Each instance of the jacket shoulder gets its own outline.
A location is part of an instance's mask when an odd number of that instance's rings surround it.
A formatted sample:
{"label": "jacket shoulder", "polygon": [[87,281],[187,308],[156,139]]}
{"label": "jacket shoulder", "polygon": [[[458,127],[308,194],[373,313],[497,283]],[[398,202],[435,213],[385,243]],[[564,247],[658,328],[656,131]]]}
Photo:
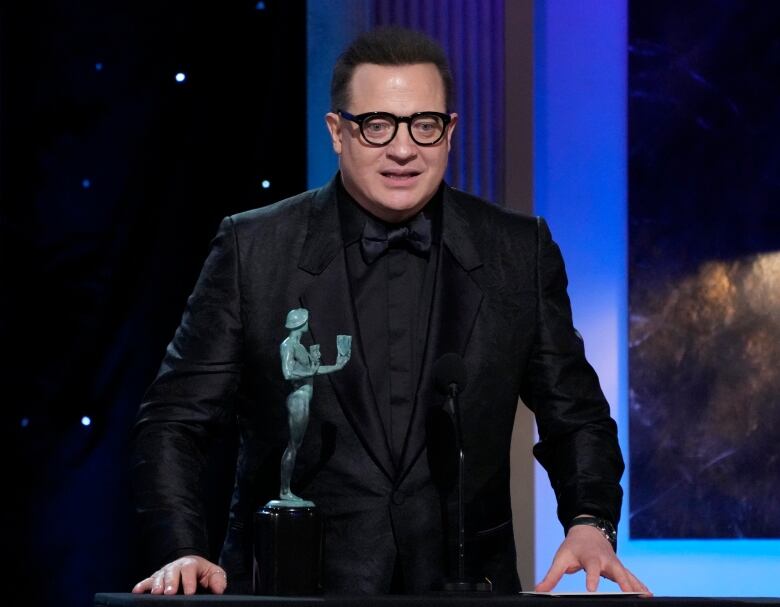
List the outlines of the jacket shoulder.
{"label": "jacket shoulder", "polygon": [[479,231],[508,231],[517,235],[526,235],[535,239],[539,230],[540,218],[520,211],[504,207],[469,193],[449,187],[448,192],[451,198],[462,212],[470,225]]}
{"label": "jacket shoulder", "polygon": [[229,218],[239,233],[254,230],[262,226],[266,226],[272,229],[278,228],[286,224],[300,225],[297,220],[303,221],[307,220],[311,202],[321,189],[313,189],[273,203],[269,205],[231,215]]}

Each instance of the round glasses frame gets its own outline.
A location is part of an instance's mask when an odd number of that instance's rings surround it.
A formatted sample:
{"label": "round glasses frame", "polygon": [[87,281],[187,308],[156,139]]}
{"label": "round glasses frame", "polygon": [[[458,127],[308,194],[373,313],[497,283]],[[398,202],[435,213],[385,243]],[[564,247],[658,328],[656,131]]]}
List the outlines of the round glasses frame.
{"label": "round glasses frame", "polygon": [[[354,115],[348,112],[341,110],[336,111],[341,117],[358,124],[361,135],[364,141],[370,145],[377,147],[382,147],[388,145],[396,137],[400,123],[406,123],[411,139],[418,145],[427,147],[435,145],[441,141],[446,133],[448,126],[452,119],[451,115],[444,113],[431,111],[417,112],[409,116],[396,116],[387,112],[370,112]],[[432,141],[419,141],[413,133],[412,124],[414,121],[427,117],[442,121],[442,129],[438,137]],[[367,121],[376,118],[382,118],[386,119],[394,125],[393,132],[386,141],[379,142],[373,141],[364,133],[364,126]]]}

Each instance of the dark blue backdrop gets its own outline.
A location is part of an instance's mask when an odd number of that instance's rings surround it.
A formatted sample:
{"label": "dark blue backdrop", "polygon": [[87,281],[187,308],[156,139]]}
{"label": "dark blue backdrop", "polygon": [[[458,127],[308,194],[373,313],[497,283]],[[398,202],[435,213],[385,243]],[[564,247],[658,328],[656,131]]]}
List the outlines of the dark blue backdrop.
{"label": "dark blue backdrop", "polygon": [[[128,590],[148,567],[134,542],[127,469],[128,436],[143,391],[155,374],[221,217],[305,190],[305,1],[196,3],[179,0],[126,2],[48,0],[43,2],[3,2],[0,9],[0,115],[2,286],[0,341],[3,345],[3,434],[8,450],[3,501],[9,506],[4,551],[10,557],[8,601],[17,593],[26,596],[26,604],[89,605],[94,591]],[[232,474],[225,474],[213,495],[214,506],[224,505]],[[220,544],[220,520],[214,519],[214,544]],[[216,465],[230,457],[229,442]]]}
{"label": "dark blue backdrop", "polygon": [[641,2],[630,2],[629,138],[630,416],[630,532],[632,538],[780,538],[780,378],[780,174],[780,4],[732,0],[717,2]]}

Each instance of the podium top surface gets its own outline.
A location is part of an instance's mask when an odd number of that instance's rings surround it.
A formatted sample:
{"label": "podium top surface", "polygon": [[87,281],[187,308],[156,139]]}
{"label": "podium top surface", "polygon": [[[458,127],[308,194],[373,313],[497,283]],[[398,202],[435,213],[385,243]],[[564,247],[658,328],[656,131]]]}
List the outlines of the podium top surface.
{"label": "podium top surface", "polygon": [[159,595],[120,593],[99,593],[95,595],[94,607],[183,607],[191,605],[195,607],[249,607],[255,605],[265,607],[355,607],[359,606],[372,607],[411,607],[415,605],[454,605],[458,607],[476,607],[484,605],[513,605],[519,607],[654,607],[658,605],[688,607],[765,606],[780,607],[780,598],[744,597],[734,598],[680,597],[644,597],[601,594],[597,593],[587,596],[556,596],[448,594],[443,593],[420,595],[333,596],[311,597],[279,597],[244,595],[222,595],[198,594],[189,596],[179,595],[167,596]]}

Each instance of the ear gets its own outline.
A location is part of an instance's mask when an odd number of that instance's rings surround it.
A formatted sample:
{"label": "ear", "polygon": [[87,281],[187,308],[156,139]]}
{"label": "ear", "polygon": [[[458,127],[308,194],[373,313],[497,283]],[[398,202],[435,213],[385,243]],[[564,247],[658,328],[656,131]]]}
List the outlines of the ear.
{"label": "ear", "polygon": [[337,155],[341,155],[342,147],[341,122],[339,116],[332,112],[330,112],[325,115],[326,128],[327,127],[330,134],[334,151]]}
{"label": "ear", "polygon": [[447,141],[448,153],[451,149],[451,141],[454,130],[456,125],[458,121],[458,113],[453,113],[449,116],[451,116],[451,120],[448,126],[447,136]]}

